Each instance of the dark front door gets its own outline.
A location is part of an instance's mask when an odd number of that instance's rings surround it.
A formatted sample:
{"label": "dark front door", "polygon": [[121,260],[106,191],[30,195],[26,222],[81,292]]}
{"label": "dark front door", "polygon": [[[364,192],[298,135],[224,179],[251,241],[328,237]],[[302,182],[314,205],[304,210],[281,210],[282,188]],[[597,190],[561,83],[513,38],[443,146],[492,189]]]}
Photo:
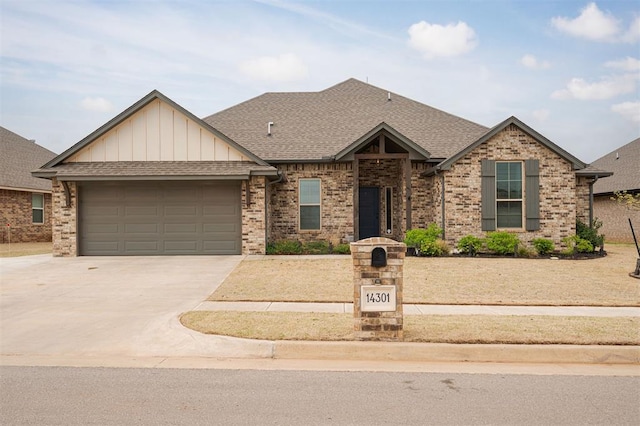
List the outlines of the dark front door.
{"label": "dark front door", "polygon": [[359,239],[363,239],[371,237],[379,236],[380,228],[380,190],[376,187],[359,187]]}

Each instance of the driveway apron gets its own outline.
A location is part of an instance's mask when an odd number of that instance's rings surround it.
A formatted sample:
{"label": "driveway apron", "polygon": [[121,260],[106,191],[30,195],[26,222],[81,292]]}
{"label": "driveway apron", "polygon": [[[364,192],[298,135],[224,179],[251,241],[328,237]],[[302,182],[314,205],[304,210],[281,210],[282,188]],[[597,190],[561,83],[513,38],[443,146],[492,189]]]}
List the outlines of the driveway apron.
{"label": "driveway apron", "polygon": [[171,256],[54,258],[48,254],[18,258],[0,258],[0,351],[2,355],[171,356],[261,357],[270,354],[271,348],[267,343],[200,334],[182,327],[178,320],[179,315],[196,307],[214,291],[244,256]]}

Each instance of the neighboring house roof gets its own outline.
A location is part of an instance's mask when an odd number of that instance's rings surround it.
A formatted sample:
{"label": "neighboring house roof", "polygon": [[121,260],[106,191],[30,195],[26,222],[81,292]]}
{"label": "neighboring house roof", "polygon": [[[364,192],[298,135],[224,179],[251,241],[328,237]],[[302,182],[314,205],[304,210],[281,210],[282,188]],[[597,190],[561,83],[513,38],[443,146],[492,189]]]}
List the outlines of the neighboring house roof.
{"label": "neighboring house roof", "polygon": [[[267,93],[207,117],[203,120],[267,162],[302,161],[325,161],[341,153],[382,124],[393,129],[436,159],[445,159],[465,148],[488,131],[486,127],[355,79],[350,79],[319,92]],[[272,123],[270,137],[268,133],[268,125]]]}
{"label": "neighboring house roof", "polygon": [[31,176],[31,171],[38,168],[49,161],[57,155],[53,152],[3,127],[0,127],[0,188],[18,190],[51,192],[51,182]]}
{"label": "neighboring house roof", "polygon": [[636,191],[640,190],[640,137],[623,146],[607,154],[593,162],[591,166],[606,170],[613,172],[613,176],[603,180],[599,180],[593,185],[594,194],[601,194],[612,193],[615,191]]}

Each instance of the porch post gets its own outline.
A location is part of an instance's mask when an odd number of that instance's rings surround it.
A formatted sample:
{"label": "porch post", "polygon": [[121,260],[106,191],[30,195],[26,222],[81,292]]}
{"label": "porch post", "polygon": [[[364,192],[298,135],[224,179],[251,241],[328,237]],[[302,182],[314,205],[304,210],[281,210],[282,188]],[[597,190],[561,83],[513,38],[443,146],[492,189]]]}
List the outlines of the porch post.
{"label": "porch post", "polygon": [[412,228],[412,204],[411,200],[412,194],[412,186],[411,177],[412,173],[411,168],[411,161],[408,155],[404,160],[405,176],[406,200],[406,227],[405,232]]}
{"label": "porch post", "polygon": [[353,220],[354,226],[354,241],[359,241],[359,159],[354,157],[353,162],[353,174],[354,178],[353,201],[353,212],[354,216]]}

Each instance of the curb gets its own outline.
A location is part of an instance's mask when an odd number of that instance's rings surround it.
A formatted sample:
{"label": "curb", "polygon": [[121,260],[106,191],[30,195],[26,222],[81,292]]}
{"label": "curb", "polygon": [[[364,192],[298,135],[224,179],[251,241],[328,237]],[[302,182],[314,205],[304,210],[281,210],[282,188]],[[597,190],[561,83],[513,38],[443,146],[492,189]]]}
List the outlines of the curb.
{"label": "curb", "polygon": [[640,346],[586,345],[524,345],[502,344],[461,344],[427,343],[377,342],[320,342],[298,341],[274,341],[272,358],[277,359],[321,360],[397,361],[418,362],[480,362],[513,363],[614,364],[623,364],[640,365]]}

